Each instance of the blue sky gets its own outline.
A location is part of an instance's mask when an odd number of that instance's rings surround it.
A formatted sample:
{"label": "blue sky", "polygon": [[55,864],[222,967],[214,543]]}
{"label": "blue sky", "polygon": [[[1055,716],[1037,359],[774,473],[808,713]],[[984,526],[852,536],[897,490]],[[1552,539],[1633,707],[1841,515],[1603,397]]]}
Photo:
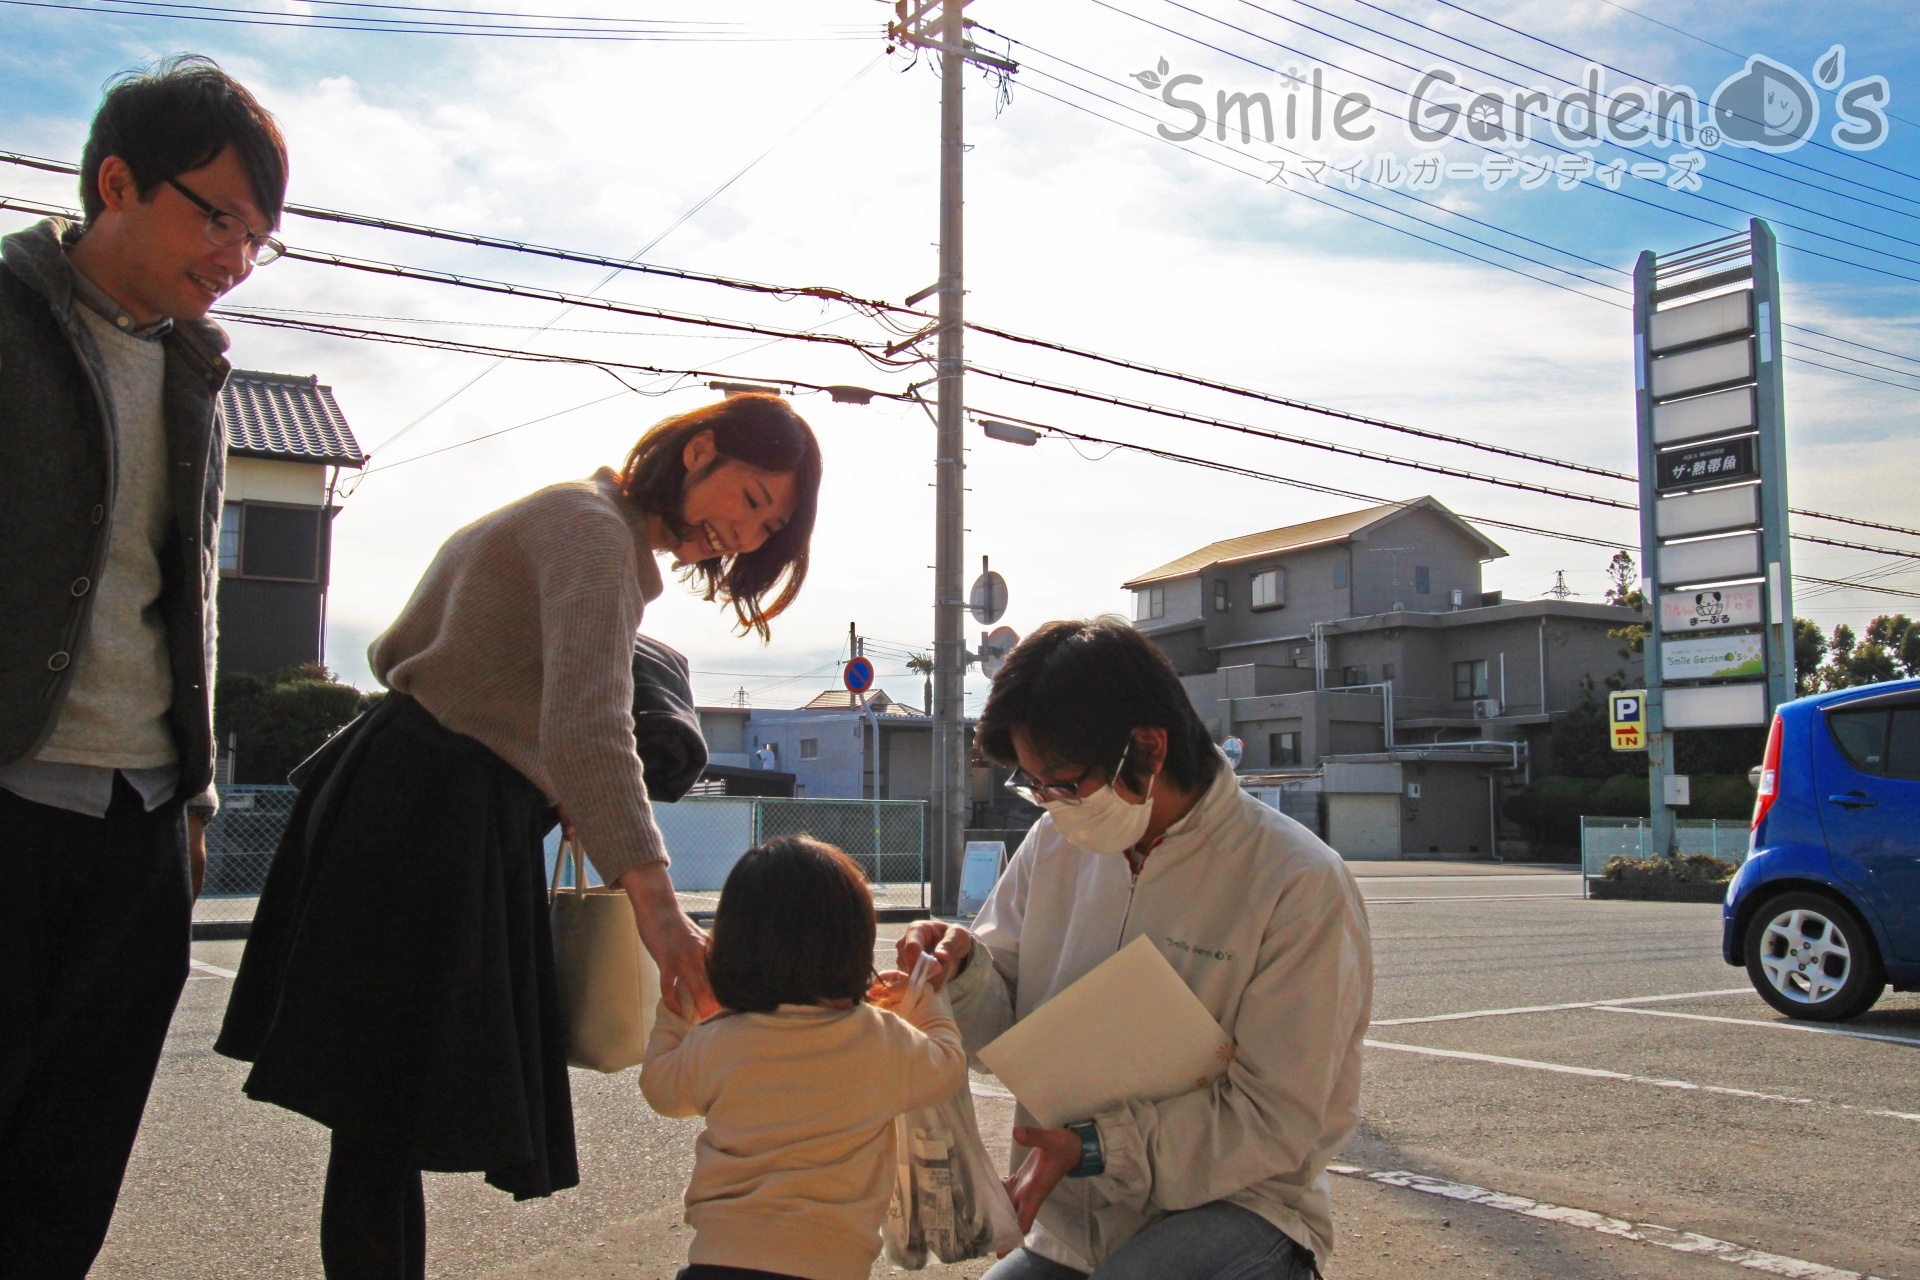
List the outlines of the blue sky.
{"label": "blue sky", "polygon": [[[1626,314],[1602,302],[1641,249],[1669,250],[1710,238],[1753,213],[1781,224],[1786,320],[1894,355],[1797,334],[1838,354],[1796,353],[1851,373],[1787,366],[1794,505],[1909,525],[1919,468],[1906,447],[1920,386],[1913,279],[1920,278],[1919,66],[1903,7],[1670,4],[1647,9],[1684,36],[1601,0],[1567,3],[1299,0],[978,0],[969,15],[1006,38],[1025,67],[1004,110],[981,80],[968,97],[969,308],[976,319],[1308,400],[1600,466],[1632,469],[1631,372]],[[524,11],[742,23],[749,34],[877,34],[867,39],[739,43],[580,43],[312,31],[0,5],[0,148],[75,159],[101,85],[113,72],[169,51],[205,51],[248,81],[281,117],[294,150],[294,200],[625,255],[672,228],[648,260],[900,300],[934,279],[936,81],[898,53],[874,66],[885,8],[868,0],[619,5],[582,1]],[[365,684],[364,651],[450,531],[532,488],[614,463],[647,423],[711,397],[699,386],[645,384],[646,403],[590,369],[509,364],[439,408],[486,360],[234,325],[237,362],[328,381],[376,460],[339,517],[329,661]],[[1758,53],[1809,81],[1822,143],[1836,123],[1836,93],[1880,75],[1892,90],[1886,142],[1857,156],[1806,144],[1788,154],[1705,146],[1699,200],[1623,175],[1621,198],[1588,176],[1569,190],[1455,177],[1414,196],[1313,182],[1303,159],[1412,162],[1402,90],[1443,62],[1470,88],[1567,90],[1591,58],[1605,64],[1603,92],[1684,83],[1706,98]],[[1126,607],[1122,580],[1212,540],[1332,513],[1350,502],[1055,441],[1028,451],[973,438],[968,554],[988,554],[1012,583],[1011,625]],[[670,592],[649,627],[689,652],[711,700],[745,687],[761,705],[793,705],[830,681],[848,621],[901,647],[923,647],[931,629],[931,433],[917,412],[798,401],[828,447],[829,479],[814,580],[769,649],[732,637],[710,608]],[[578,309],[543,333],[556,308],[288,262],[264,270],[233,297],[236,305],[383,317],[389,328],[655,364],[898,388],[922,374],[873,369],[841,352],[688,333],[674,325]],[[974,405],[1362,492],[1402,498],[1431,492],[1462,512],[1611,537],[1631,535],[1629,516],[1178,424],[974,379]],[[969,350],[978,363],[1388,453],[1630,499],[1631,487],[1298,414],[980,339]],[[1125,129],[1189,121],[1134,76],[1201,76],[1195,97],[1262,92],[1284,119],[1285,74],[1320,68],[1327,88],[1368,92],[1379,132],[1361,144],[1297,142],[1295,156],[1237,134],[1175,144]],[[580,292],[599,285],[603,271],[290,219],[292,243]],[[792,327],[870,334],[863,321],[810,301],[771,301],[629,276],[601,296]],[[1607,551],[1503,531],[1486,586],[1530,597],[1564,573],[1581,598],[1598,598]],[[1832,579],[1891,569],[1882,584],[1920,588],[1909,561],[1803,546],[1795,568]],[[1830,625],[1904,607],[1887,596],[1803,592],[1797,610]],[[70,202],[69,180],[0,167],[0,193]],[[1394,210],[1586,275],[1594,284],[1411,222]],[[1920,540],[1811,522],[1808,531],[1907,548]],[[1505,265],[1488,265],[1359,219],[1356,210]],[[1664,162],[1683,147],[1599,148],[1592,155]],[[296,21],[320,5],[233,0]],[[881,683],[916,698],[918,683],[883,661]],[[1483,164],[1488,152],[1450,141],[1443,162]],[[1835,89],[1811,83],[1836,44]],[[746,166],[746,172],[683,224],[676,220]],[[1541,243],[1496,234],[1438,206]]]}

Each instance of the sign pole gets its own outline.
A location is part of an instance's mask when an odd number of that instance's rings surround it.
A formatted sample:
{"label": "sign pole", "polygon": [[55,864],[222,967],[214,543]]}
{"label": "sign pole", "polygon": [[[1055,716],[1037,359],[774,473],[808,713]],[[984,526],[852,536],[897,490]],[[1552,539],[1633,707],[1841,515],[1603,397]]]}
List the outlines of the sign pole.
{"label": "sign pole", "polygon": [[1761,476],[1762,558],[1767,572],[1765,646],[1769,717],[1778,706],[1796,696],[1789,530],[1789,502],[1784,433],[1784,405],[1777,244],[1768,224],[1756,218],[1751,223],[1753,274],[1756,314],[1758,451]]}
{"label": "sign pole", "polygon": [[1639,515],[1642,552],[1643,592],[1650,614],[1643,650],[1645,698],[1642,709],[1645,726],[1643,738],[1647,750],[1651,849],[1656,856],[1669,856],[1674,850],[1674,816],[1665,803],[1667,775],[1671,772],[1671,734],[1666,731],[1660,648],[1662,644],[1656,512],[1658,463],[1654,432],[1649,329],[1654,305],[1657,255],[1647,250],[1640,255],[1635,268],[1634,337],[1637,437],[1641,486]]}

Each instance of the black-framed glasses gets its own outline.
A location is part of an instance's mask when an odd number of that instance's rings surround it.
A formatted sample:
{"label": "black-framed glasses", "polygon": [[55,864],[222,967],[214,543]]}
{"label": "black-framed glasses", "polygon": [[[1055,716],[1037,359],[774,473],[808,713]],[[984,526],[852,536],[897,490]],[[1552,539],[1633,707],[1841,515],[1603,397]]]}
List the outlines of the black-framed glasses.
{"label": "black-framed glasses", "polygon": [[254,266],[267,265],[285,254],[285,245],[276,238],[254,233],[243,218],[216,207],[175,178],[168,178],[166,182],[207,216],[205,233],[209,242],[221,248],[244,244],[247,257]]}
{"label": "black-framed glasses", "polygon": [[[1030,803],[1043,807],[1049,803],[1076,805],[1085,799],[1079,793],[1080,788],[1098,769],[1094,766],[1087,769],[1070,782],[1044,783],[1034,778],[1023,770],[1016,769],[1005,783],[1006,788]],[[1130,741],[1109,776],[1117,776],[1123,768],[1131,745]]]}

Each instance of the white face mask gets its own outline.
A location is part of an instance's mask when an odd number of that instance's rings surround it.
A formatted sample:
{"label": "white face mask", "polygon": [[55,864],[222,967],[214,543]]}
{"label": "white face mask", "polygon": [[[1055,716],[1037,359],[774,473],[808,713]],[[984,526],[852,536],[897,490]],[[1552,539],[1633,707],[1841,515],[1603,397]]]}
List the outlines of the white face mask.
{"label": "white face mask", "polygon": [[[1076,801],[1052,801],[1044,806],[1059,831],[1072,843],[1090,852],[1105,854],[1123,853],[1139,843],[1150,821],[1152,809],[1151,798],[1156,775],[1149,782],[1146,799],[1137,804],[1130,804],[1117,795],[1110,782],[1091,795]],[[1126,756],[1125,751],[1114,771],[1116,777],[1124,766]]]}

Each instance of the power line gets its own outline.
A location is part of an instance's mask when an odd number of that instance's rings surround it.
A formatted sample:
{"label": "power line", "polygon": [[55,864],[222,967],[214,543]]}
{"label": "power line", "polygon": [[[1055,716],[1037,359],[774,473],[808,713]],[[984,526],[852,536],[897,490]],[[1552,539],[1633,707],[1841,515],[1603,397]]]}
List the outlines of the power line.
{"label": "power line", "polygon": [[[1412,18],[1400,14],[1370,0],[1350,0],[1354,3],[1431,34],[1465,46],[1507,63],[1578,88],[1578,83],[1563,75],[1515,58]],[[1753,161],[1723,151],[1719,155],[1720,159],[1777,180],[1795,183],[1837,198],[1852,200],[1903,217],[1920,219],[1920,215],[1862,200],[1857,196],[1823,187],[1809,180],[1773,171]],[[1920,201],[1864,183],[1793,161],[1785,161],[1796,167],[1886,196],[1918,205]],[[1354,25],[1390,40],[1438,57],[1447,56],[1402,38],[1389,35],[1376,29],[1318,8],[1301,0],[1293,1],[1339,21]],[[1489,75],[1523,88],[1514,77],[1501,75],[1481,68],[1468,67],[1485,75]],[[1609,103],[1616,101],[1618,94],[1609,94],[1602,100]],[[1655,83],[1646,77],[1632,76],[1631,79],[1647,83]]]}
{"label": "power line", "polygon": [[[1520,36],[1525,39],[1550,47],[1586,62],[1592,62],[1616,73],[1632,79],[1650,82],[1648,77],[1638,76],[1598,59],[1589,57],[1520,28],[1514,27],[1468,8],[1451,0],[1432,0],[1437,4],[1452,9]],[[1868,159],[1862,154],[1835,149],[1810,137],[1807,141],[1809,145],[1859,162],[1910,181],[1916,180],[1912,175]],[[1879,188],[1867,187],[1883,194],[1893,194]],[[1852,185],[1867,185],[1856,182]],[[1838,178],[1840,175],[1826,175]],[[1842,177],[1841,181],[1851,181]],[[1811,168],[1802,164],[1797,166]],[[1735,57],[1744,57],[1736,53]],[[1795,164],[1799,162],[1787,161]]]}
{"label": "power line", "polygon": [[[583,28],[516,26],[511,24],[458,22],[444,19],[433,22],[362,15],[348,17],[316,13],[303,15],[280,11],[150,0],[99,0],[94,4],[69,0],[0,0],[3,5],[114,16],[293,29],[389,34],[459,36],[596,42],[711,43],[824,42],[872,39],[872,31],[849,30],[839,34],[756,33],[715,28],[706,31],[636,28]],[[354,6],[360,8],[411,9],[407,6]],[[413,10],[423,12],[464,12],[456,10]]]}
{"label": "power line", "polygon": [[[1103,0],[1089,2],[1163,32],[1276,75],[1285,75],[1279,69]],[[1172,0],[1162,2],[1235,31],[1305,58],[1315,57],[1308,52]],[[1625,190],[1602,184],[1596,189],[1669,214],[1706,225],[1724,232],[1734,230],[1707,218],[1644,199]],[[1796,251],[1881,276],[1920,284],[1920,277],[1839,257],[1801,245],[1794,245]],[[1780,220],[1779,225],[1817,238],[1904,261],[1920,263],[1920,259],[1909,259]],[[1329,61],[1327,65],[1404,97],[1412,97],[1409,90]],[[1689,191],[1677,193],[1748,217],[1746,210],[1697,192]],[[1504,155],[1494,148],[1463,138],[1463,145],[1495,155]],[[1542,139],[1543,147],[1571,157],[1575,152]]]}

